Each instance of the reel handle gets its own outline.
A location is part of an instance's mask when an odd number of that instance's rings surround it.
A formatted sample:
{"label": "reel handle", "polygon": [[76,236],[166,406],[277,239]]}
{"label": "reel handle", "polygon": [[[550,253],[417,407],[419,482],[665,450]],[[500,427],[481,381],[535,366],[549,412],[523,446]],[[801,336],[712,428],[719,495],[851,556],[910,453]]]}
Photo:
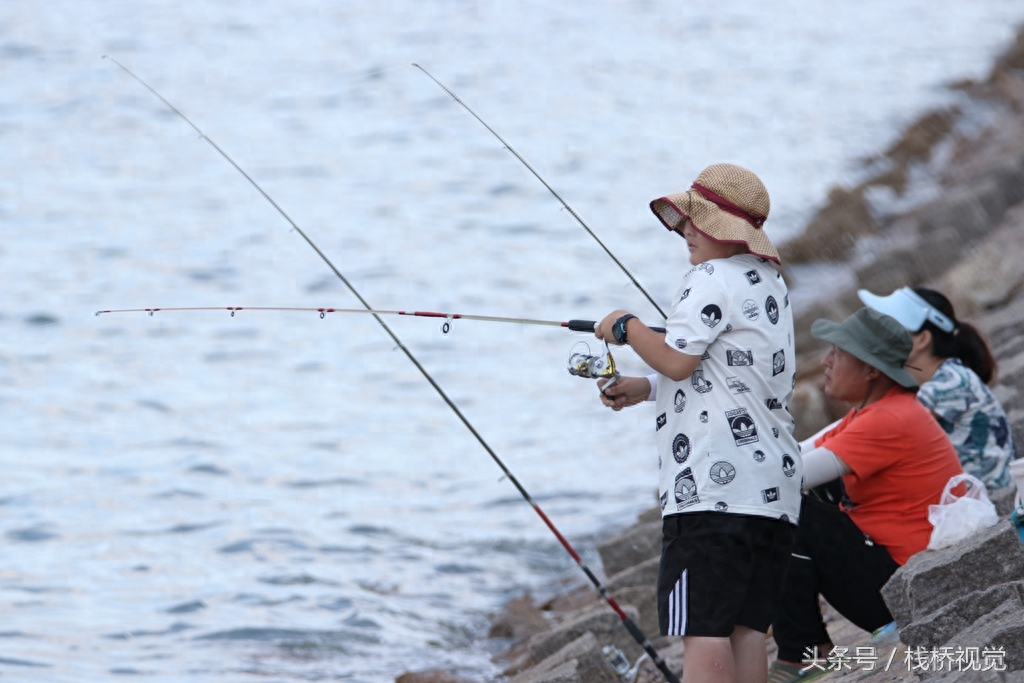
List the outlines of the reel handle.
{"label": "reel handle", "polygon": [[[577,332],[594,332],[598,323],[592,320],[569,320],[566,324],[566,326],[569,330]],[[656,332],[665,333],[667,328],[660,327],[650,327],[650,329]]]}

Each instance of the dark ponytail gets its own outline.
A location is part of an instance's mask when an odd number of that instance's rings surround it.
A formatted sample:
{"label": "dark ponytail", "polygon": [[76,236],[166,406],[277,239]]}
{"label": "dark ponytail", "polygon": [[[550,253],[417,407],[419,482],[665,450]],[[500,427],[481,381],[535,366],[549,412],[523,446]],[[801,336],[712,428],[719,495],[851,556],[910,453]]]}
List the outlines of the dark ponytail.
{"label": "dark ponytail", "polygon": [[986,340],[978,330],[971,324],[956,320],[952,305],[946,297],[937,291],[925,288],[913,288],[915,292],[927,302],[954,322],[955,326],[952,333],[945,332],[927,320],[921,329],[932,332],[932,354],[942,358],[958,358],[988,385],[995,381],[997,370],[997,365]]}

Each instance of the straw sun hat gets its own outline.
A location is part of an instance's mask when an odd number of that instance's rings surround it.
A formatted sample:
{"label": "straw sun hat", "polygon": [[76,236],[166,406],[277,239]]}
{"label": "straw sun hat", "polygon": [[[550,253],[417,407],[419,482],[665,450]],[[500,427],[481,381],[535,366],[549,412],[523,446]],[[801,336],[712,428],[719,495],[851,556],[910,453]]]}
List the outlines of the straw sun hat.
{"label": "straw sun hat", "polygon": [[690,219],[697,230],[715,242],[744,244],[754,255],[780,263],[779,254],[763,230],[763,225],[768,216],[770,205],[767,189],[755,173],[737,165],[721,163],[706,167],[687,191],[655,199],[649,206],[667,229],[675,231],[686,218]]}

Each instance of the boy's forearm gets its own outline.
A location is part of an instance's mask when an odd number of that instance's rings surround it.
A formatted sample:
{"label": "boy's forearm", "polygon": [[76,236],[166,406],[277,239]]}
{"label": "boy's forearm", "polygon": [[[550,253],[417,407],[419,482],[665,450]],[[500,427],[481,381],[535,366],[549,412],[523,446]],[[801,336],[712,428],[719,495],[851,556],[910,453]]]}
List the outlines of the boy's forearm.
{"label": "boy's forearm", "polygon": [[665,334],[661,332],[656,332],[645,326],[639,321],[630,321],[628,343],[637,354],[643,360],[655,371],[675,381],[680,381],[691,376],[700,363],[700,356],[690,355],[672,348],[665,343]]}

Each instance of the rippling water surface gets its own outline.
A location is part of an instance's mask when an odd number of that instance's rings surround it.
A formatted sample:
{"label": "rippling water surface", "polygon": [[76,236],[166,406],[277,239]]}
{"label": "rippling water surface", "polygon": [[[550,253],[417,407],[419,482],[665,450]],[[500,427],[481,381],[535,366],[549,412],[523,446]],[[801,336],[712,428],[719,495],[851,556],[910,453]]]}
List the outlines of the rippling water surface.
{"label": "rippling water surface", "polygon": [[[982,76],[1022,16],[1013,3],[874,0],[858,3],[609,1],[578,3],[390,0],[376,3],[11,0],[0,5],[0,222],[0,402],[3,443],[0,676],[23,681],[390,680],[407,669],[446,668],[483,681],[497,673],[481,640],[490,613],[526,588],[542,595],[582,575],[490,457],[371,316],[244,311],[93,316],[97,309],[181,306],[361,306],[273,208],[188,125],[102,55],[116,57],[161,92],[243,167],[306,232],[374,307],[549,319],[594,318],[622,306],[656,323],[654,309],[555,199],[483,128],[411,64],[416,61],[449,85],[540,172],[664,306],[685,256],[646,211],[651,197],[682,189],[706,163],[728,159],[757,169],[773,193],[769,231],[779,239],[795,231],[833,184],[856,176],[856,160],[882,147],[923,108],[944,100],[949,79]],[[392,317],[387,323],[589,563],[595,536],[626,525],[654,501],[655,459],[646,411],[613,415],[599,408],[592,383],[568,376],[564,365],[574,343],[595,341],[557,328],[457,320],[446,336],[438,320]],[[639,366],[625,350],[618,359],[628,372]]]}

